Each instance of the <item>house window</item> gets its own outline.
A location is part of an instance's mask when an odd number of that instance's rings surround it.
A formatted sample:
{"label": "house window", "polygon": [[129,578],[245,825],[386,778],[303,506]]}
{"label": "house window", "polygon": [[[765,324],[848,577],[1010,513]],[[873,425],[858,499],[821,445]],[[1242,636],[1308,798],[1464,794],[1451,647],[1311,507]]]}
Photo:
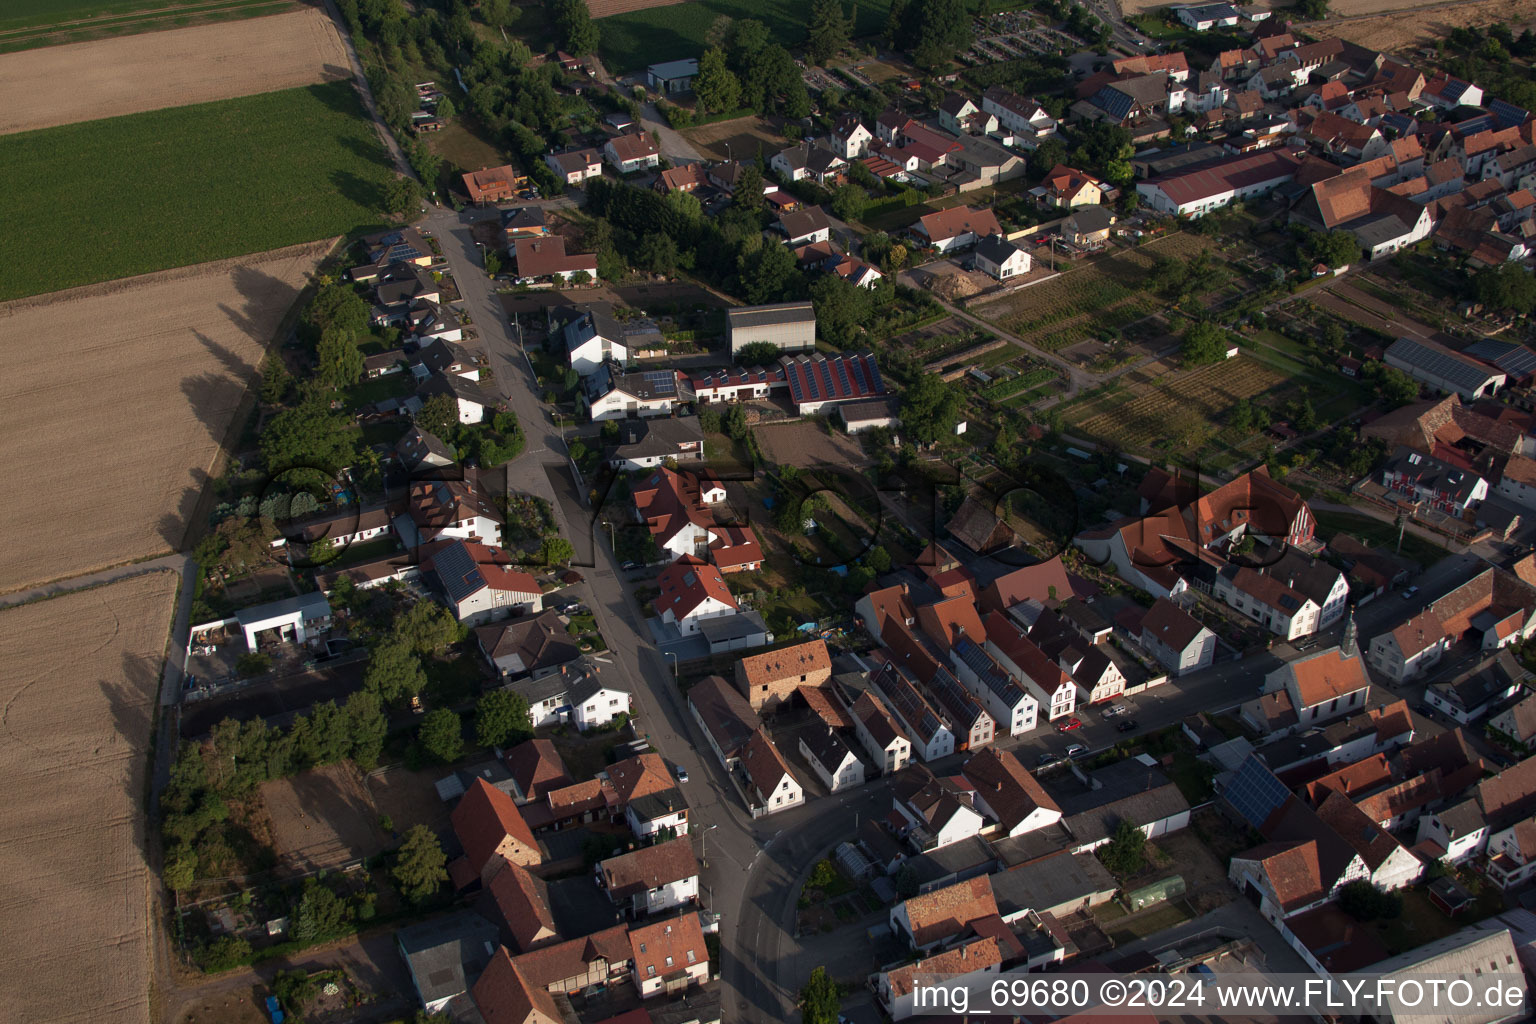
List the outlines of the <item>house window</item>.
{"label": "house window", "polygon": [[655,977],[656,969],[654,965],[647,965],[646,971],[647,973],[647,977]]}
{"label": "house window", "polygon": [[686,951],[687,962],[691,964],[696,961],[696,954],[694,950],[690,949]]}

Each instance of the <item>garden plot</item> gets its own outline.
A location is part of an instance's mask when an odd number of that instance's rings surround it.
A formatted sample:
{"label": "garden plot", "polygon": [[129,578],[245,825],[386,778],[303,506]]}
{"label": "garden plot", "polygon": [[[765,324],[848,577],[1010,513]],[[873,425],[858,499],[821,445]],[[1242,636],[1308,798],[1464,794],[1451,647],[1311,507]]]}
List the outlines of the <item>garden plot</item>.
{"label": "garden plot", "polygon": [[265,783],[259,788],[270,822],[271,833],[280,868],[299,874],[339,868],[378,852],[384,846],[384,836],[378,825],[378,815],[358,767],[348,761]]}
{"label": "garden plot", "polygon": [[840,432],[829,432],[816,423],[807,421],[796,421],[787,423],[761,425],[754,428],[754,435],[766,462],[773,466],[791,465],[801,468],[824,464],[840,467],[862,467],[869,462],[857,441]]}
{"label": "garden plot", "polygon": [[151,941],[150,898],[143,805],[152,721],[178,577],[156,573],[0,612],[0,706],[4,707],[0,765],[8,790],[0,825],[0,920],[4,920],[5,956],[1,984],[6,1020],[65,1022],[72,1024],[140,1024],[150,1018]]}

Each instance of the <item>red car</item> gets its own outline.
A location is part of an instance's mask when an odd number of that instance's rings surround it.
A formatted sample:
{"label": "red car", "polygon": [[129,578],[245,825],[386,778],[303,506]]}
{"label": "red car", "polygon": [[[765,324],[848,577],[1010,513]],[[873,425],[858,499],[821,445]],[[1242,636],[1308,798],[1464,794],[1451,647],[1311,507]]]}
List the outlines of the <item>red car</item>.
{"label": "red car", "polygon": [[1062,723],[1057,726],[1058,731],[1063,732],[1067,732],[1081,728],[1082,723],[1079,718],[1073,717]]}

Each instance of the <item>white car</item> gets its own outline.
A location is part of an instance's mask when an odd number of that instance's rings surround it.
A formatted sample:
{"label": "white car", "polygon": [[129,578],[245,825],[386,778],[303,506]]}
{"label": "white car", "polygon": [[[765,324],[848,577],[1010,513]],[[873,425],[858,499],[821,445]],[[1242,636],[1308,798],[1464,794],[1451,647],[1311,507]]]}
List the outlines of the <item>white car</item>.
{"label": "white car", "polygon": [[1111,718],[1123,714],[1127,709],[1122,705],[1116,704],[1105,708],[1101,714],[1103,718]]}
{"label": "white car", "polygon": [[1075,758],[1088,753],[1088,749],[1084,744],[1077,743],[1068,747],[1066,751],[1066,756],[1070,758]]}

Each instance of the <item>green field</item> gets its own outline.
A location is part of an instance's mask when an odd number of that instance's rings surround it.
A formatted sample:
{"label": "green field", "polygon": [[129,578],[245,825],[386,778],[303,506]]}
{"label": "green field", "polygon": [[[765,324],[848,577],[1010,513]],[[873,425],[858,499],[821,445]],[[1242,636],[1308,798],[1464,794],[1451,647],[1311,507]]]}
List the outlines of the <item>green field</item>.
{"label": "green field", "polygon": [[0,53],[109,36],[167,29],[193,24],[274,14],[298,6],[299,0],[0,0]]}
{"label": "green field", "polygon": [[1,300],[273,249],[341,234],[378,222],[384,187],[393,175],[382,147],[349,80],[0,137],[0,180],[9,181],[5,265],[0,280]]}
{"label": "green field", "polygon": [[[600,55],[609,71],[620,73],[641,69],[652,63],[697,56],[705,47],[705,36],[718,17],[763,21],[776,41],[791,48],[804,44],[809,5],[802,0],[694,0],[690,2],[632,12],[597,20],[601,32]],[[891,0],[867,0],[857,5],[856,35],[869,35],[882,31]]]}

